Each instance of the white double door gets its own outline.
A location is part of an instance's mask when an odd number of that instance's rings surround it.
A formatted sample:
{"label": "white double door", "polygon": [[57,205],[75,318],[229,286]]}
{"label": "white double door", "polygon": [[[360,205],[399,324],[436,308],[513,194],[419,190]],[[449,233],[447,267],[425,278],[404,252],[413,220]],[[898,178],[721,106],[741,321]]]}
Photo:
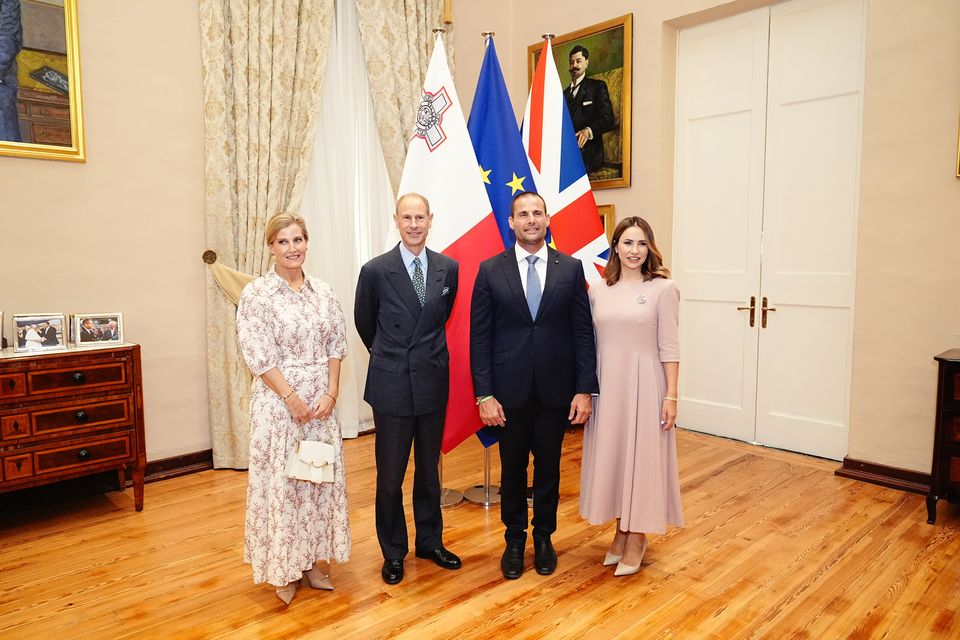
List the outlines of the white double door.
{"label": "white double door", "polygon": [[679,38],[673,267],[681,292],[681,427],[840,460],[847,451],[858,206],[865,19],[865,0],[793,0],[680,32]]}

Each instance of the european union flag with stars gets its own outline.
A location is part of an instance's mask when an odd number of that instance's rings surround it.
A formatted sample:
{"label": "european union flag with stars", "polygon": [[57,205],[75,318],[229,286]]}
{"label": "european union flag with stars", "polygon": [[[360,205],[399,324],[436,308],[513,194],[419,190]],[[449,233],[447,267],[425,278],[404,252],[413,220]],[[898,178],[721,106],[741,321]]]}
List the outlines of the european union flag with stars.
{"label": "european union flag with stars", "polygon": [[496,53],[493,38],[489,37],[468,122],[468,129],[480,167],[480,171],[488,194],[505,248],[514,246],[515,236],[507,222],[513,196],[522,191],[536,191],[530,172],[527,158]]}

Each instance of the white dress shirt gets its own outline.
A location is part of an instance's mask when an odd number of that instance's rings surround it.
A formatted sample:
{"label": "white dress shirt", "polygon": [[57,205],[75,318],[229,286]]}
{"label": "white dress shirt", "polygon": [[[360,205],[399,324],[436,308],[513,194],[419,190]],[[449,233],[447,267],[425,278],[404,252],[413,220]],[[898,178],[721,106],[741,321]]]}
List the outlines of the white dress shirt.
{"label": "white dress shirt", "polygon": [[527,283],[528,261],[525,259],[530,255],[535,255],[539,258],[535,264],[536,271],[540,280],[541,288],[541,292],[543,292],[545,285],[547,266],[548,250],[545,242],[536,253],[531,254],[524,249],[518,244],[515,245],[515,251],[517,260],[517,264],[524,293],[526,296],[527,288]]}
{"label": "white dress shirt", "polygon": [[419,256],[414,255],[402,242],[398,244],[402,260],[412,282],[414,271],[414,267],[413,262],[414,258],[419,257],[421,262],[421,267],[424,277],[424,282],[427,283],[427,277],[428,263],[427,252],[425,248],[420,252]]}

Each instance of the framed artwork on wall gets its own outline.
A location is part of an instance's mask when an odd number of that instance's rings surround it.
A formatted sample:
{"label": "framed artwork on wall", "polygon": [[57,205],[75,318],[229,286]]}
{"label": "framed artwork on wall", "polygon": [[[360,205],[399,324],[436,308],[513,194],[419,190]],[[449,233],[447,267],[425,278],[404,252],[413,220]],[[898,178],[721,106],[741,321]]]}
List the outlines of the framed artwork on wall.
{"label": "framed artwork on wall", "polygon": [[7,45],[0,47],[0,155],[74,161],[85,161],[77,16],[77,0],[0,0],[0,40]]}
{"label": "framed artwork on wall", "polygon": [[[631,182],[632,42],[632,13],[555,37],[552,41],[552,51],[564,90],[564,98],[571,116],[591,184],[593,190],[629,186]],[[543,46],[543,41],[528,46],[528,84],[532,84],[534,74]],[[570,77],[564,78],[564,68]]]}
{"label": "framed artwork on wall", "polygon": [[609,244],[612,243],[613,235],[616,226],[615,213],[615,206],[612,204],[598,204],[597,207],[606,235]]}

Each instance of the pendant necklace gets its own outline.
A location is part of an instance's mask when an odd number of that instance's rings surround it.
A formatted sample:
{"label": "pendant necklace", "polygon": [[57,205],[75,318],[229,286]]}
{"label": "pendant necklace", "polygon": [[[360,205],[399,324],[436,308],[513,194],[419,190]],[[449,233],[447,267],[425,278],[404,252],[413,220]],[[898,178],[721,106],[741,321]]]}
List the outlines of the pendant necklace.
{"label": "pendant necklace", "polygon": [[[636,294],[636,302],[641,305],[646,303],[647,301],[646,297],[645,297],[630,280],[626,283],[633,289]],[[641,280],[641,284],[645,281]]]}

